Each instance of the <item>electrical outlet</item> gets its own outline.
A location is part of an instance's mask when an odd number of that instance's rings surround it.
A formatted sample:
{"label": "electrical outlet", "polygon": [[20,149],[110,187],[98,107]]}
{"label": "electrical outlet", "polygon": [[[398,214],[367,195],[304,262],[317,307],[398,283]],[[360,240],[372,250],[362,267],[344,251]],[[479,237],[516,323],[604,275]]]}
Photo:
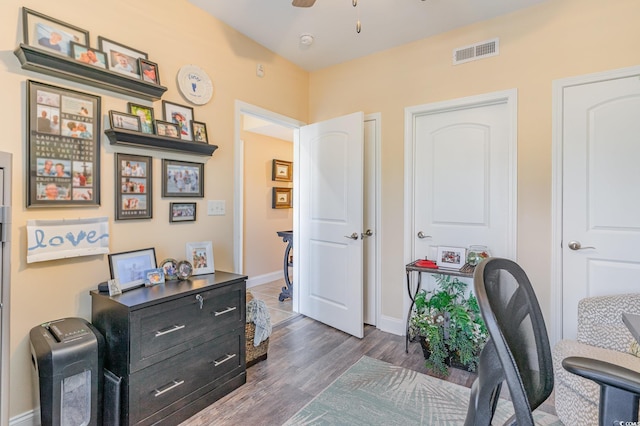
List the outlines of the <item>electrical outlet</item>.
{"label": "electrical outlet", "polygon": [[225,215],[226,211],[226,204],[224,200],[208,200],[207,213],[210,216],[221,216]]}

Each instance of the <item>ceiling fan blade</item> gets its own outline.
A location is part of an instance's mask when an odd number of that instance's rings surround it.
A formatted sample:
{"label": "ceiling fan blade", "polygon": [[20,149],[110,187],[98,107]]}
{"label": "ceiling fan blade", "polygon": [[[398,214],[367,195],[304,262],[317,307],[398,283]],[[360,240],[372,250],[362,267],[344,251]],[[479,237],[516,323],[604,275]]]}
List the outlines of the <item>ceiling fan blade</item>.
{"label": "ceiling fan blade", "polygon": [[298,7],[309,7],[313,6],[316,0],[293,0],[292,3],[293,6]]}

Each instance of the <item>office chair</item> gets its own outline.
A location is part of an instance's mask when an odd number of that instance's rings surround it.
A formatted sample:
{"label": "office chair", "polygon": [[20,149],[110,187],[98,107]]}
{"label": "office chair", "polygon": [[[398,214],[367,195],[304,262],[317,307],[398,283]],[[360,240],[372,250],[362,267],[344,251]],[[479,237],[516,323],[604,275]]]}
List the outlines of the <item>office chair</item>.
{"label": "office chair", "polygon": [[553,368],[550,347],[543,317],[536,297],[529,280],[520,266],[510,260],[498,258],[488,258],[476,267],[474,275],[474,286],[481,312],[490,336],[480,355],[477,378],[472,387],[465,425],[469,426],[490,425],[496,408],[502,385],[505,380],[510,393],[515,413],[506,424],[517,422],[518,426],[534,425],[532,412],[548,398],[553,388]]}

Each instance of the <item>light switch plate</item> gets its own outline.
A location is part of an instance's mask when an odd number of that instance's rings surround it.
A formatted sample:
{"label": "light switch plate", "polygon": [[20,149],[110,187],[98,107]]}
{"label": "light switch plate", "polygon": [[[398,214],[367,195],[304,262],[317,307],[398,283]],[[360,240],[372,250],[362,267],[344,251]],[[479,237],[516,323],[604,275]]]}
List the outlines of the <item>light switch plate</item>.
{"label": "light switch plate", "polygon": [[226,202],[223,200],[208,200],[207,210],[207,214],[210,216],[221,216],[225,215],[226,211]]}

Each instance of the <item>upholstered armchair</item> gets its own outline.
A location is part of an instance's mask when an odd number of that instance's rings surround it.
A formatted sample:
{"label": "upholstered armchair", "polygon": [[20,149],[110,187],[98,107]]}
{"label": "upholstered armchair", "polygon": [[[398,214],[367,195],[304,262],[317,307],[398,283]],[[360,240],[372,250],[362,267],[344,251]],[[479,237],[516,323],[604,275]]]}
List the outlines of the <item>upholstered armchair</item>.
{"label": "upholstered armchair", "polygon": [[578,306],[578,326],[577,341],[569,340],[561,340],[552,351],[555,382],[555,405],[558,417],[566,425],[598,425],[598,414],[600,387],[594,382],[571,373],[563,368],[562,359],[574,356],[597,359],[640,372],[640,361],[638,347],[634,345],[635,340],[622,321],[621,312],[640,314],[640,294],[627,294],[621,295],[592,297],[581,300]]}

